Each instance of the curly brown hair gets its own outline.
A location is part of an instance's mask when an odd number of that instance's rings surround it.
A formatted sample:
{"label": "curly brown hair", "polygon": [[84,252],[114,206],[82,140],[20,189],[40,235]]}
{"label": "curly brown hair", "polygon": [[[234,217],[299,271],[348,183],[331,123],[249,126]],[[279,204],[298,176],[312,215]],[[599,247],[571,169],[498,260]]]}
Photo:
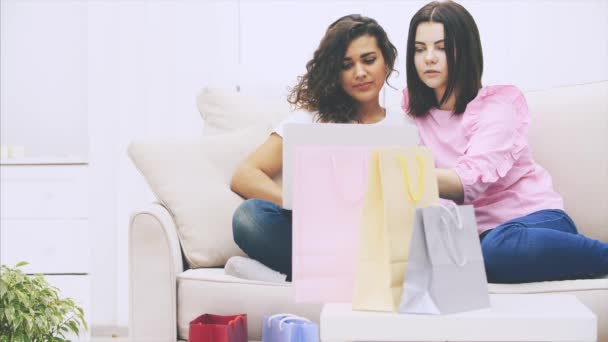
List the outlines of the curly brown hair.
{"label": "curly brown hair", "polygon": [[388,70],[385,81],[387,81],[394,70],[394,65],[397,55],[397,49],[390,41],[385,31],[374,19],[356,14],[352,14],[340,18],[330,25],[327,30],[312,58],[306,65],[307,72],[302,76],[298,77],[298,83],[289,91],[288,102],[298,108],[318,113],[318,120],[322,122],[347,123],[357,120],[357,102],[343,90],[340,80],[340,76],[343,66],[343,59],[350,42],[364,35],[370,35],[376,38],[378,46],[381,51]]}

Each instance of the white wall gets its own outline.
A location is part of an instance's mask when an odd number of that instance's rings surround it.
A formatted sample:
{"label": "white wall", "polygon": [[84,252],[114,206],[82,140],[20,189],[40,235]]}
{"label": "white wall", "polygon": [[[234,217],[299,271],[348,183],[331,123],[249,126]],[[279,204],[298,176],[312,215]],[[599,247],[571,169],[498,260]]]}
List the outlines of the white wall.
{"label": "white wall", "polygon": [[127,144],[133,139],[151,136],[200,136],[203,125],[195,104],[195,96],[209,80],[222,80],[223,72],[217,65],[224,63],[236,64],[236,1],[206,2],[171,2],[149,1],[109,2],[91,1],[88,6],[88,67],[89,81],[88,85],[90,158],[92,170],[96,178],[103,181],[92,184],[93,200],[97,209],[92,215],[94,235],[94,287],[93,310],[94,324],[101,326],[126,326],[128,322],[128,302],[127,227],[130,213],[154,199],[152,195],[126,155]]}
{"label": "white wall", "polygon": [[25,1],[3,1],[1,2],[0,21],[0,67],[1,73],[0,90],[0,128],[2,145],[23,145],[28,156],[39,156],[47,154],[52,149],[54,156],[68,156],[83,159],[87,154],[87,141],[86,130],[81,129],[87,125],[86,78],[86,44],[87,40],[86,31],[87,24],[86,3],[69,2]]}
{"label": "white wall", "polygon": [[[484,84],[514,84],[524,89],[536,89],[562,85],[592,82],[608,79],[608,1],[483,1],[460,1],[475,18],[480,31],[484,53]],[[303,72],[305,63],[312,55],[327,25],[342,15],[353,13],[365,14],[378,20],[400,52],[396,67],[400,75],[390,82],[400,89],[405,85],[405,47],[410,18],[428,1],[312,1],[308,2],[286,1],[243,1],[241,5],[241,26],[242,34],[241,49],[243,76],[246,82],[264,80],[263,82],[281,81],[292,85],[296,76]],[[400,92],[387,88],[387,102],[392,105],[400,104]]]}
{"label": "white wall", "polygon": [[[153,198],[126,156],[127,142],[138,137],[200,135],[202,125],[195,103],[195,96],[204,85],[241,86],[244,93],[273,88],[282,91],[294,82],[315,49],[327,25],[340,16],[351,13],[361,13],[375,18],[382,24],[401,53],[397,67],[402,73],[391,82],[400,90],[404,85],[404,50],[409,18],[427,1],[242,1],[234,0],[200,1],[30,1],[2,0],[2,139],[22,140],[43,154],[67,150],[86,143],[94,180],[91,185],[94,290],[92,326],[124,326],[128,325],[127,225],[130,212]],[[484,84],[513,83],[524,89],[531,89],[608,80],[608,1],[462,1],[477,20],[484,49]],[[52,126],[69,127],[70,134],[44,135],[45,129]],[[399,92],[388,89],[385,102],[394,106],[400,103]],[[37,47],[37,58],[32,58],[30,46],[55,47],[52,53]],[[45,90],[32,89],[23,84],[46,84]],[[44,144],[42,139],[56,139],[56,145]],[[55,113],[52,120],[47,119],[49,111]]]}

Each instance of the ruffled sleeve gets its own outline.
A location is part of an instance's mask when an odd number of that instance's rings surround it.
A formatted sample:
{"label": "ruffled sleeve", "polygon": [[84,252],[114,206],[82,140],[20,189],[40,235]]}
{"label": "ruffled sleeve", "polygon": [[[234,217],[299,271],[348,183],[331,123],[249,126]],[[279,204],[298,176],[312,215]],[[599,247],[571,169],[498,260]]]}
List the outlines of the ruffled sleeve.
{"label": "ruffled sleeve", "polygon": [[463,117],[463,130],[468,141],[465,153],[456,162],[455,171],[459,176],[463,185],[465,203],[471,203],[491,185],[503,178],[511,169],[528,145],[527,136],[530,119],[527,105],[523,94],[515,86],[494,86],[482,88],[475,99],[469,103]]}

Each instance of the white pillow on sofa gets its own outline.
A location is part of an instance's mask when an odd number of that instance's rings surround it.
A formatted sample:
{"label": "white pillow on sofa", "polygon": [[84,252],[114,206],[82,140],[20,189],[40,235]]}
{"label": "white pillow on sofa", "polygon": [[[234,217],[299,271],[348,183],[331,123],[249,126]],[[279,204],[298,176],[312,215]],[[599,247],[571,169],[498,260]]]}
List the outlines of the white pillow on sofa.
{"label": "white pillow on sofa", "polygon": [[197,97],[197,105],[201,115],[205,123],[204,131],[206,135],[214,134],[264,124],[276,125],[283,118],[292,112],[292,108],[288,102],[285,94],[269,91],[264,94],[247,95],[237,91],[224,88],[205,87]]}
{"label": "white pillow on sofa", "polygon": [[144,140],[132,142],[128,148],[129,156],[143,176],[158,199],[171,212],[177,226],[178,234],[186,260],[191,268],[223,266],[230,257],[244,254],[233,241],[231,224],[233,212],[243,200],[228,188],[231,176],[237,164],[267,138],[270,128],[266,125],[213,136],[204,137],[197,140]]}

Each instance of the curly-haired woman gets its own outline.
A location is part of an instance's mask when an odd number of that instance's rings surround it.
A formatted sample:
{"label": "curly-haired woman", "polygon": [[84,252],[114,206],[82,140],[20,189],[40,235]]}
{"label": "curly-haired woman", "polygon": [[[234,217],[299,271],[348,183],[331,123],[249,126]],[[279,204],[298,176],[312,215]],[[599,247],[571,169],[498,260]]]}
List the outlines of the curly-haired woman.
{"label": "curly-haired woman", "polygon": [[282,189],[272,178],[282,170],[282,138],[284,125],[288,123],[348,123],[401,125],[409,120],[401,113],[386,111],[379,103],[380,91],[393,71],[397,51],[382,27],[373,19],[358,15],[348,15],[337,20],[329,26],[312,58],[306,65],[307,70],[290,93],[289,100],[298,110],[277,126],[265,142],[239,165],[231,181],[231,189],[247,199],[236,211],[233,218],[233,233],[235,242],[249,257],[291,278],[292,215],[290,210],[282,208]]}

